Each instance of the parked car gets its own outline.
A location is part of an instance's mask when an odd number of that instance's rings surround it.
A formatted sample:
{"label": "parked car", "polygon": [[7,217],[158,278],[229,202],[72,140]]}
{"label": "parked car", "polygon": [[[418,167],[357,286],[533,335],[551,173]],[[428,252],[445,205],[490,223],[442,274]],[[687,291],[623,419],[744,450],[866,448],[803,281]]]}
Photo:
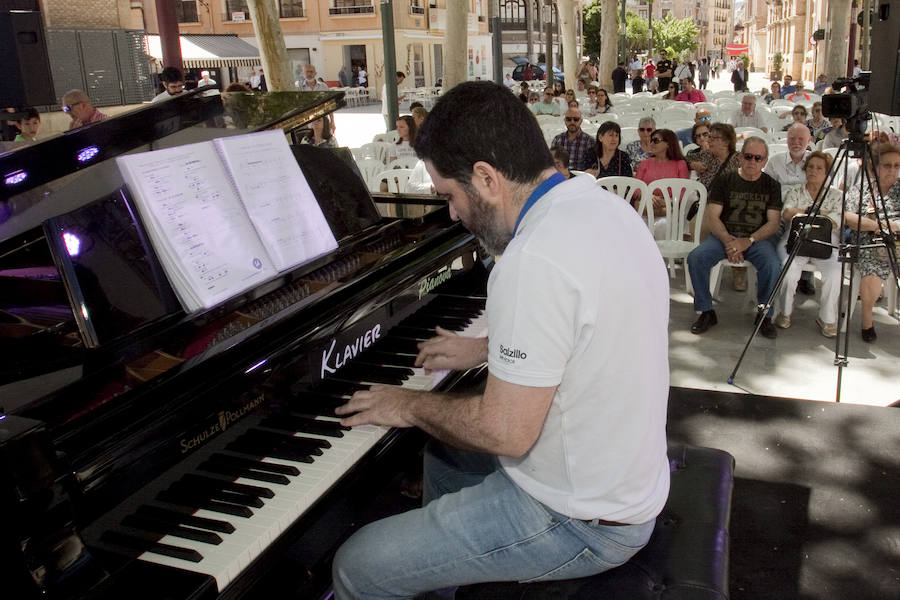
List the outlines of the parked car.
{"label": "parked car", "polygon": [[[523,81],[523,74],[525,66],[528,62],[524,57],[515,57],[511,59],[517,64],[512,73],[513,80],[519,81]],[[533,80],[545,80],[546,64],[532,64]],[[554,77],[556,81],[565,82],[564,73],[556,67],[553,67]]]}

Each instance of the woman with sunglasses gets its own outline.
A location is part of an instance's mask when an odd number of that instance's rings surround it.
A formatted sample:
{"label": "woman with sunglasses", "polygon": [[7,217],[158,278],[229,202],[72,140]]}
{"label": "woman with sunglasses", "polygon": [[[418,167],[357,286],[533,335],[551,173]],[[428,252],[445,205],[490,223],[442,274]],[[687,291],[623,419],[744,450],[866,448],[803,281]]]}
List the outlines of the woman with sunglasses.
{"label": "woman with sunglasses", "polygon": [[599,178],[610,176],[624,176],[631,177],[633,173],[630,157],[619,148],[621,137],[621,130],[619,125],[612,121],[606,121],[599,126],[596,136],[595,152],[597,159],[593,166],[585,171]]}
{"label": "woman with sunglasses", "polygon": [[788,116],[792,117],[792,122],[782,128],[783,131],[787,131],[794,123],[800,123],[806,125],[807,115],[808,115],[807,110],[803,105],[795,105],[790,113],[785,112],[778,117],[781,118],[787,118]]}
{"label": "woman with sunglasses", "polygon": [[702,122],[694,125],[691,134],[693,143],[697,144],[698,148],[692,149],[685,156],[689,169],[696,172],[699,180],[707,189],[715,176],[719,163],[716,157],[710,149],[710,144],[709,140],[710,132],[710,126],[706,123]]}
{"label": "woman with sunglasses", "polygon": [[[689,171],[677,138],[674,132],[668,129],[658,129],[651,134],[652,157],[644,160],[638,166],[635,177],[649,184],[659,179],[668,178],[689,178]],[[660,191],[656,191],[653,195],[653,209],[656,222],[654,228],[654,236],[658,239],[665,235],[665,222],[661,217],[666,215],[665,202]]]}
{"label": "woman with sunglasses", "polygon": [[[882,283],[885,279],[891,285],[896,285],[885,249],[881,248],[860,248],[858,268],[861,279],[860,291],[861,309],[861,336],[864,341],[873,343],[877,338],[873,321],[873,308],[882,291]],[[900,187],[897,183],[900,178],[900,145],[882,144],[873,149],[873,162],[878,178],[878,214],[884,225],[884,214],[881,210],[881,203],[883,199],[890,228],[894,232],[900,231]],[[846,211],[844,215],[846,224],[854,233],[855,243],[863,245],[872,244],[875,237],[880,237],[878,224],[875,213],[876,201],[868,194],[862,200],[864,217],[859,216],[860,199],[859,186],[855,186],[848,192]],[[861,231],[857,236],[856,232],[857,228]],[[896,252],[895,257],[900,258]]]}
{"label": "woman with sunglasses", "polygon": [[677,82],[673,81],[669,84],[667,92],[662,98],[664,100],[672,100],[674,101],[679,93],[679,87]]}
{"label": "woman with sunglasses", "polygon": [[[822,275],[822,285],[819,311],[816,323],[823,336],[831,338],[837,335],[837,321],[838,301],[841,283],[841,269],[837,253],[833,250],[830,258],[815,258],[797,255],[788,268],[781,290],[784,302],[783,313],[776,317],[775,323],[779,328],[789,329],[796,290],[804,266],[810,262]],[[803,166],[807,183],[790,187],[785,191],[782,218],[789,230],[775,249],[783,263],[787,257],[786,243],[788,239],[793,218],[803,219],[824,185],[827,173],[833,161],[832,155],[816,150],[808,155]],[[832,244],[838,243],[842,198],[840,190],[830,187],[824,193],[819,215],[832,221]]]}
{"label": "woman with sunglasses", "polygon": [[639,120],[638,127],[638,131],[639,139],[627,144],[624,150],[629,155],[633,168],[645,159],[650,157],[652,152],[651,135],[656,128],[655,120],[651,117],[643,117]]}

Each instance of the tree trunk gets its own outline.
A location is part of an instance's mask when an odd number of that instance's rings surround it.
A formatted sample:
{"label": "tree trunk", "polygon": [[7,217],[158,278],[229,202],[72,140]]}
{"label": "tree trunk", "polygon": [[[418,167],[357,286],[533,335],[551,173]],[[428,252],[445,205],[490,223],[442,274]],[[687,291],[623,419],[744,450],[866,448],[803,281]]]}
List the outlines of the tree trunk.
{"label": "tree trunk", "polygon": [[601,14],[601,49],[598,68],[598,80],[601,86],[610,89],[612,84],[611,73],[616,68],[617,48],[617,13],[617,0],[603,0]]}
{"label": "tree trunk", "polygon": [[446,43],[444,54],[444,61],[445,65],[443,81],[443,88],[447,90],[460,83],[467,81],[467,35],[468,3],[462,2],[447,2],[447,20]]}
{"label": "tree trunk", "polygon": [[576,45],[576,6],[574,0],[559,0],[557,5],[560,33],[560,39],[563,57],[563,70],[565,74],[565,83],[566,89],[576,89],[575,73],[581,57],[577,54]]}
{"label": "tree trunk", "polygon": [[278,11],[276,4],[271,0],[247,0],[248,7],[255,35],[258,41],[261,61],[266,79],[267,89],[271,91],[285,91],[296,90],[294,79],[287,53],[283,35],[280,26]]}
{"label": "tree trunk", "polygon": [[846,76],[848,48],[846,39],[849,35],[849,30],[851,15],[851,0],[831,0],[828,5],[828,22],[825,28],[826,32],[826,49],[825,72],[830,81],[836,78]]}

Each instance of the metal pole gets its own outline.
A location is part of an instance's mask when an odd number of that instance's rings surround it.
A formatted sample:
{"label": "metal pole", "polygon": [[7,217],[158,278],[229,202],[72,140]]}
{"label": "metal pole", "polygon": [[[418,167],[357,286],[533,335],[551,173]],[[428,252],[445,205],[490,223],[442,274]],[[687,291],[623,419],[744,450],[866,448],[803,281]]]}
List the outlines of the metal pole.
{"label": "metal pole", "polygon": [[394,31],[392,0],[382,0],[381,7],[382,32],[383,36],[385,92],[388,112],[388,122],[386,126],[387,130],[391,130],[390,124],[396,123],[399,117],[397,84],[396,77],[396,57]]}
{"label": "metal pole", "polygon": [[626,41],[626,0],[621,0],[621,26],[620,43],[621,45],[620,60],[628,65]]}

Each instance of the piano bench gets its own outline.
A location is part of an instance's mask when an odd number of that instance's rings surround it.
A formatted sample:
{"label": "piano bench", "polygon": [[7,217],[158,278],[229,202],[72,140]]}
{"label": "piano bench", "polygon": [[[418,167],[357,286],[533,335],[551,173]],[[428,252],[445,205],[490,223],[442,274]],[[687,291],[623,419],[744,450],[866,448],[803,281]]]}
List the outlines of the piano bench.
{"label": "piano bench", "polygon": [[725,451],[671,443],[668,449],[671,472],[671,486],[668,500],[656,523],[655,529],[647,545],[626,563],[612,570],[587,578],[523,584],[513,582],[479,584],[462,587],[456,593],[457,600],[536,600],[585,599],[622,600],[660,599],[669,600],[723,600],[728,598],[729,526],[734,464],[734,458]]}

